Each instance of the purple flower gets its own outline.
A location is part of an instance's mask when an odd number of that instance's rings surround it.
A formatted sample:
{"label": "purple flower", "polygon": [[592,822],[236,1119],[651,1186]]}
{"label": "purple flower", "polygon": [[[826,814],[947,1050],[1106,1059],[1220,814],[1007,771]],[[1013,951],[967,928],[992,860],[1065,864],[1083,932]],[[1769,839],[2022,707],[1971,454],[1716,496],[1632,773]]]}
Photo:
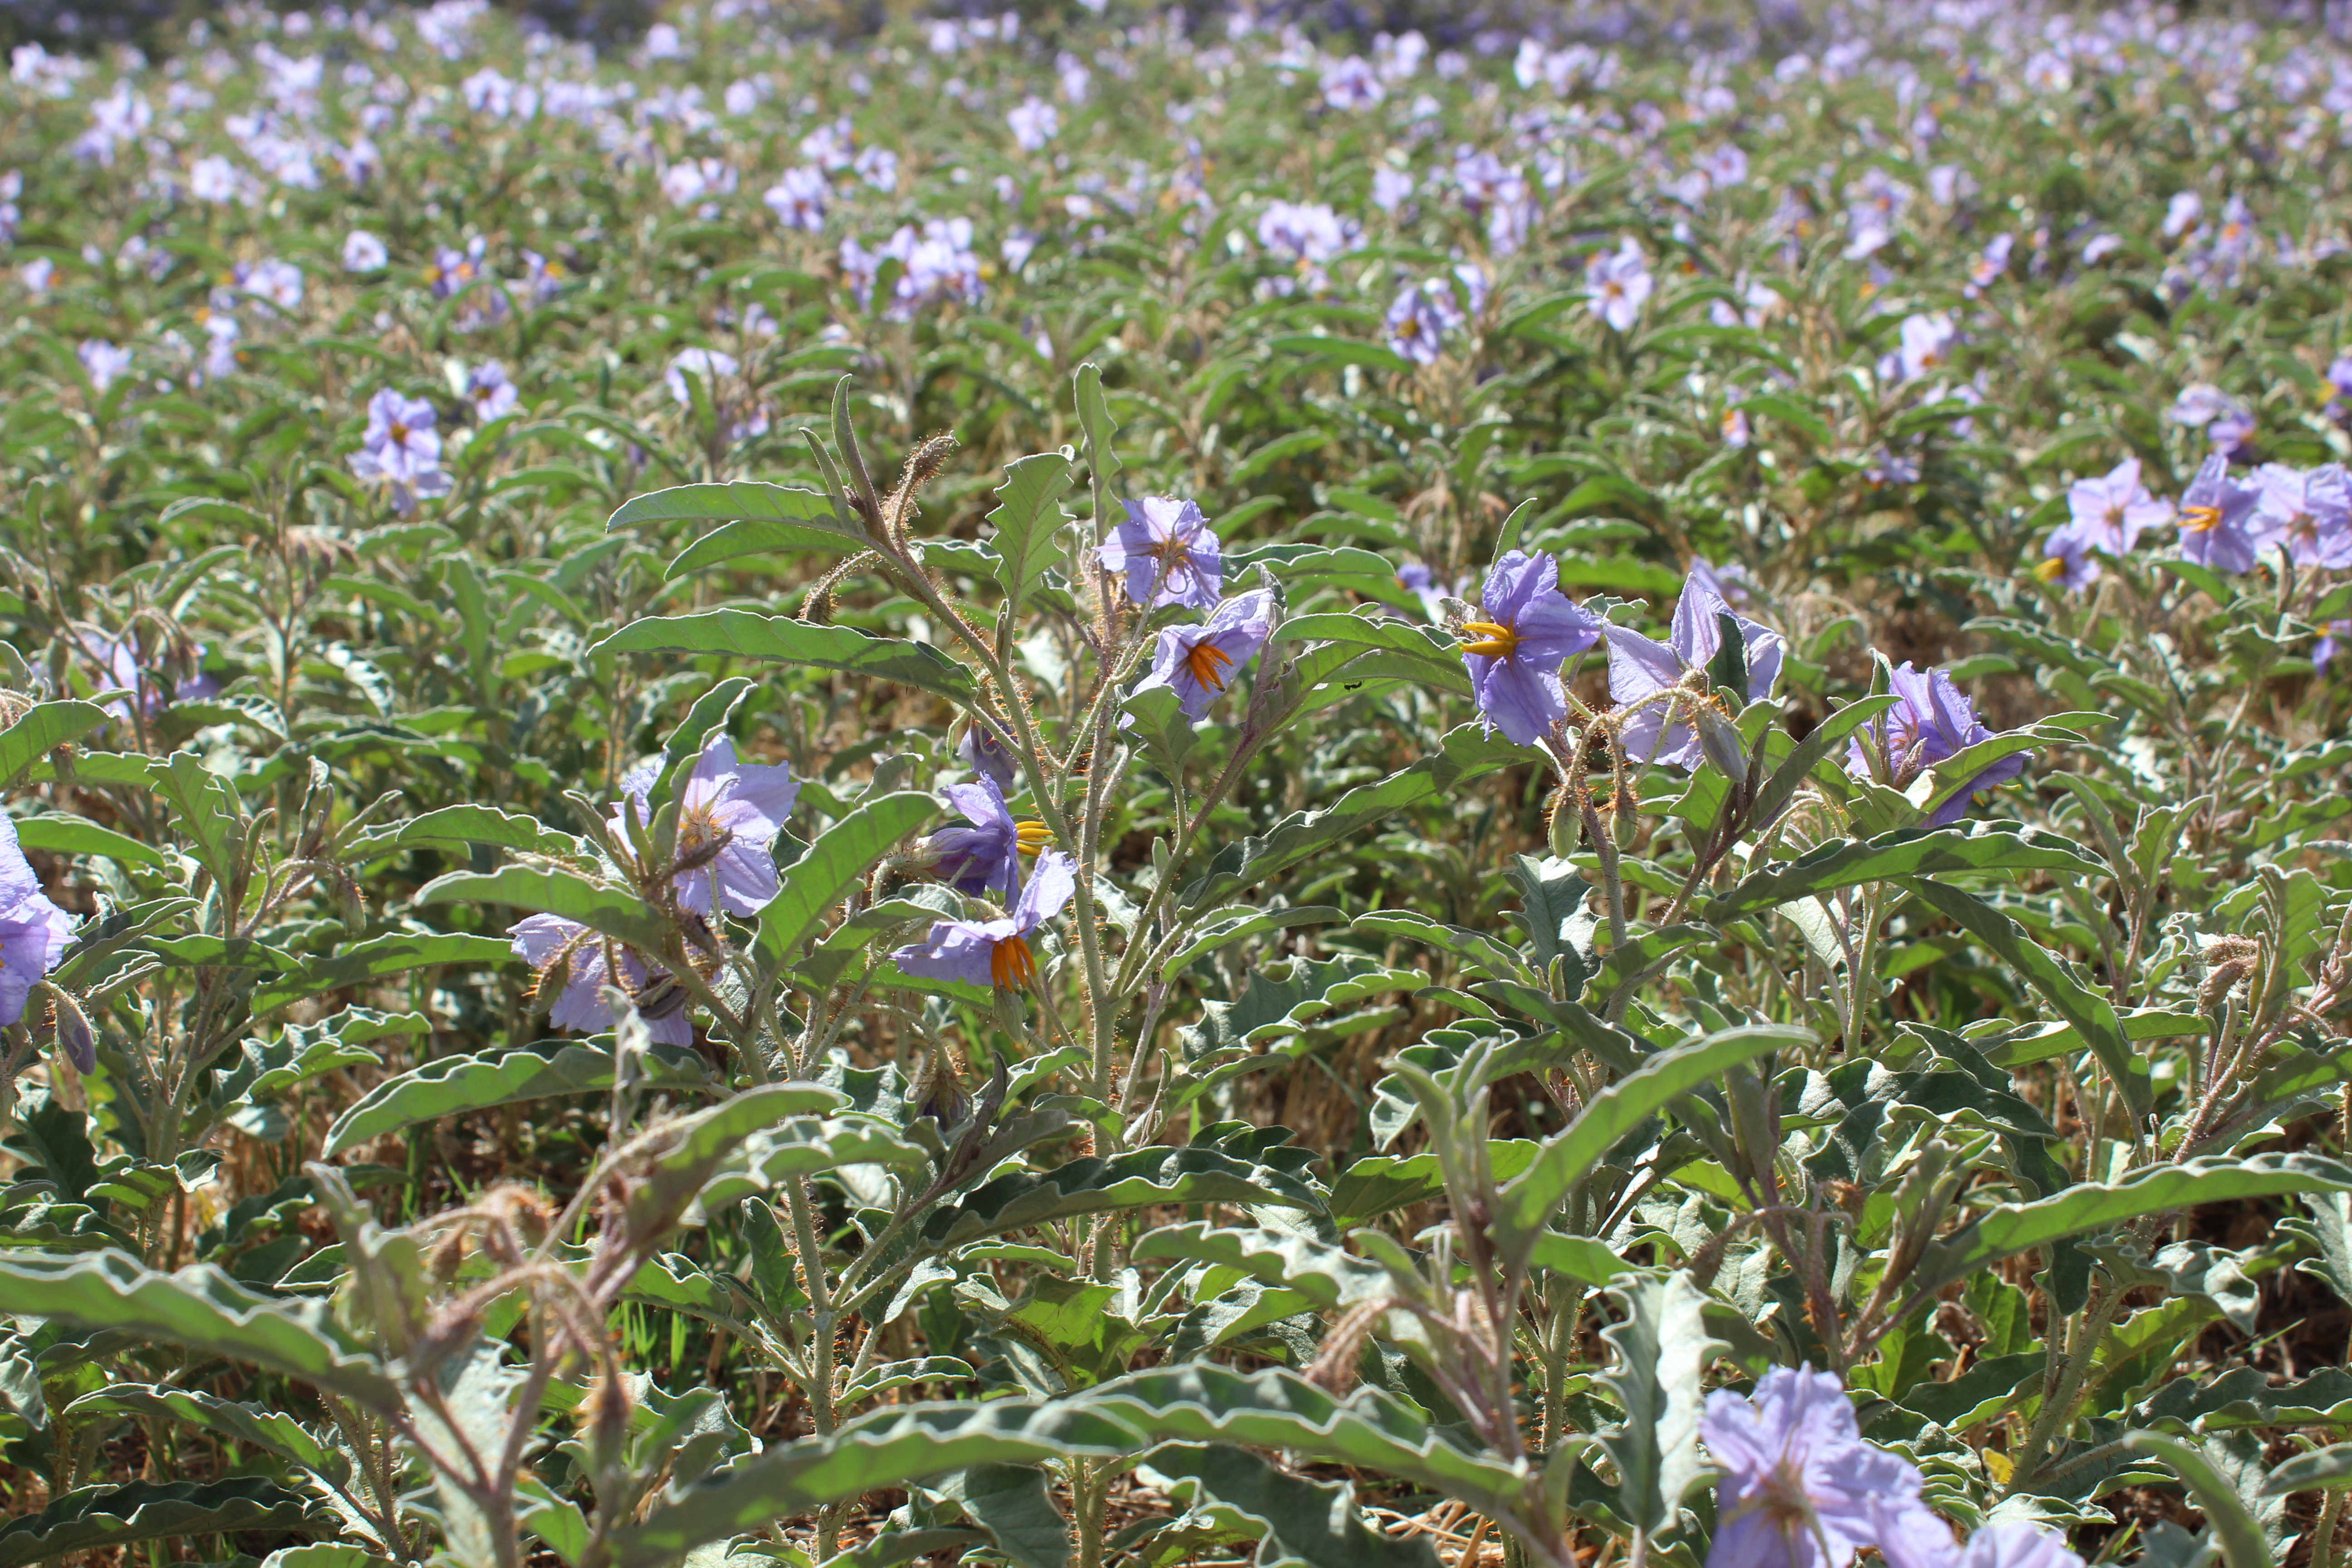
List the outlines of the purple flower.
{"label": "purple flower", "polygon": [[2179,424],[2205,426],[2210,449],[2232,459],[2243,459],[2250,452],[2255,425],[2252,414],[2235,399],[2210,384],[2194,384],[2180,390],[2166,416]]}
{"label": "purple flower", "polygon": [[[1918,671],[1907,660],[1891,672],[1896,704],[1852,737],[1847,771],[1856,778],[1874,778],[1897,790],[1906,787],[1927,768],[1995,734],[1976,717],[1971,701],[1942,670]],[[2021,752],[1994,762],[1932,809],[1926,824],[1939,827],[1958,820],[1977,795],[2021,775],[2027,761]]]}
{"label": "purple flower", "polygon": [[[1657,694],[1682,684],[1689,671],[1705,669],[1722,647],[1718,616],[1734,614],[1695,567],[1686,576],[1671,620],[1669,642],[1662,644],[1627,628],[1603,626],[1609,643],[1611,698],[1622,707],[1644,704],[1627,717],[1620,736],[1627,755],[1638,763],[1660,762],[1684,768],[1696,768],[1705,753],[1688,718],[1688,703],[1681,699],[1659,699]],[[1786,646],[1780,635],[1754,621],[1734,615],[1746,658],[1748,698],[1752,700],[1769,694],[1780,671]],[[1694,700],[1706,700],[1705,693],[1693,693]]]}
{"label": "purple flower", "polygon": [[95,392],[102,395],[114,382],[129,371],[132,357],[129,349],[94,339],[83,341],[78,351],[78,356]]}
{"label": "purple flower", "polygon": [[1175,691],[1187,720],[1199,721],[1234,677],[1259,651],[1271,634],[1274,606],[1272,591],[1261,588],[1243,594],[1218,605],[1203,625],[1170,626],[1160,631],[1150,674],[1135,688],[1138,692],[1165,686]]}
{"label": "purple flower", "polygon": [[2170,504],[2153,498],[2141,483],[2138,459],[2127,458],[2106,476],[2076,481],[2070,489],[2068,499],[2073,529],[2091,546],[2116,558],[2130,552],[2142,531],[2168,522],[2173,515]]}
{"label": "purple flower", "polygon": [[1642,248],[1631,237],[1624,237],[1614,253],[1597,253],[1586,259],[1586,281],[1591,312],[1617,332],[1630,332],[1654,285]]}
{"label": "purple flower", "polygon": [[2221,573],[2242,574],[2252,570],[2258,555],[2256,538],[2247,526],[2262,497],[2259,489],[2238,484],[2228,476],[2228,459],[2220,454],[2208,455],[2183,495],[2179,516],[2181,556]]}
{"label": "purple flower", "polygon": [[2312,658],[2315,673],[2324,673],[2339,650],[2339,638],[2352,639],[2352,619],[2339,619],[2329,623],[2325,633],[2315,647]]}
{"label": "purple flower", "polygon": [[[167,697],[164,684],[150,668],[142,665],[136,639],[128,636],[83,647],[100,673],[117,688],[138,691],[142,715],[151,718],[161,712],[169,701],[194,701],[219,693],[221,682],[199,669],[171,685]],[[120,700],[108,704],[107,711],[118,720],[130,718],[128,703]],[[187,652],[187,664],[196,666],[205,652],[205,645],[195,644]]]}
{"label": "purple flower", "polygon": [[822,230],[830,186],[824,171],[810,164],[785,169],[775,184],[763,193],[762,200],[786,226],[812,233]]}
{"label": "purple flower", "polygon": [[1002,792],[1014,788],[1020,772],[1010,743],[987,723],[976,721],[968,723],[956,746],[957,756],[973,772],[992,781]]}
{"label": "purple flower", "polygon": [[1035,870],[1023,888],[1008,917],[983,921],[950,921],[935,923],[924,942],[898,949],[891,956],[902,972],[911,975],[1015,991],[1036,976],[1035,957],[1027,939],[1044,921],[1060,911],[1075,890],[1075,861],[1066,853],[1049,850],[1040,855]]}
{"label": "purple flower", "polygon": [[1007,121],[1018,147],[1025,153],[1039,153],[1058,133],[1060,124],[1058,113],[1053,105],[1032,94],[1007,114]]}
{"label": "purple flower", "polygon": [[[709,915],[715,905],[739,916],[755,913],[780,891],[772,846],[793,807],[800,786],[792,781],[788,764],[764,765],[739,763],[732,741],[723,735],[708,745],[677,791],[679,812],[674,851],[682,868],[675,881],[680,909]],[[650,822],[648,795],[660,764],[649,762],[623,778],[622,792],[634,802],[640,822]],[[615,833],[626,833],[617,803],[609,820]]]}
{"label": "purple flower", "polygon": [[486,422],[499,418],[513,411],[517,405],[518,394],[499,361],[484,361],[473,367],[467,375],[467,395],[472,402],[477,419]]}
{"label": "purple flower", "polygon": [[429,402],[403,398],[396,391],[385,387],[372,398],[362,449],[351,457],[352,470],[362,479],[388,487],[394,510],[404,515],[415,509],[416,498],[446,495],[453,483],[439,466],[440,440],[434,429],[437,416]]}
{"label": "purple flower", "polygon": [[1880,1542],[1879,1518],[1917,1502],[1923,1482],[1916,1467],[1860,1439],[1853,1407],[1838,1378],[1831,1373],[1774,1369],[1759,1381],[1752,1399],[1722,1389],[1710,1394],[1700,1425],[1701,1437],[1725,1473],[1717,1492],[1717,1521],[1706,1568],[1845,1568],[1862,1549]]}
{"label": "purple flower", "polygon": [[1872,1507],[1877,1547],[1888,1568],[1958,1568],[1961,1549],[1950,1525],[1915,1499],[1873,1500]]}
{"label": "purple flower", "polygon": [[2090,545],[2070,525],[2055,531],[2044,542],[2045,558],[2034,570],[2034,576],[2045,582],[2055,582],[2068,590],[2079,592],[2097,581],[2104,573],[2097,561],[2090,554]]}
{"label": "purple flower", "polygon": [[425,279],[436,299],[447,299],[465,292],[480,277],[488,242],[477,236],[463,253],[446,247],[436,247],[433,262],[425,268]]}
{"label": "purple flower", "polygon": [[2352,567],[2352,488],[2342,467],[2332,464],[2303,471],[2273,462],[2263,466],[2254,475],[2260,494],[2250,528],[2259,554],[2284,548],[2297,567]]}
{"label": "purple flower", "polygon": [[1462,630],[1472,638],[1461,647],[1486,733],[1498,727],[1513,743],[1535,743],[1568,713],[1559,671],[1566,658],[1593,646],[1600,639],[1601,623],[1559,591],[1557,559],[1511,550],[1492,564],[1482,589],[1480,619],[1465,622]]}
{"label": "purple flower", "polygon": [[1181,604],[1208,612],[1217,606],[1223,582],[1220,540],[1195,501],[1167,497],[1144,497],[1140,501],[1122,501],[1126,513],[1112,538],[1097,549],[1097,561],[1109,573],[1125,572],[1127,595],[1135,602],[1152,608]]}
{"label": "purple flower", "polygon": [[2331,363],[2326,373],[2326,379],[2333,394],[2326,405],[2324,411],[2339,425],[2352,423],[2352,353],[2339,353]]}
{"label": "purple flower", "polygon": [[73,931],[74,919],[45,896],[38,879],[21,850],[14,820],[0,814],[0,1026],[17,1024],[24,1017],[32,986],[58,965]]}
{"label": "purple flower", "polygon": [[2026,1521],[2010,1520],[1990,1522],[1977,1530],[1958,1556],[1958,1568],[2083,1568],[2084,1560],[2068,1547],[2063,1535]]}
{"label": "purple flower", "polygon": [[960,891],[975,897],[993,892],[1003,900],[1011,901],[1021,886],[1020,856],[1038,854],[1050,836],[1042,822],[1017,822],[1006,805],[1003,790],[993,778],[983,776],[976,782],[950,786],[943,794],[971,826],[946,827],[929,836],[929,847],[937,854],[937,874]]}
{"label": "purple flower", "polygon": [[388,262],[388,253],[382,240],[368,231],[354,229],[348,235],[342,247],[341,258],[344,268],[349,272],[362,274],[382,270]]}
{"label": "purple flower", "polygon": [[1900,331],[1900,345],[1895,359],[1902,380],[1916,380],[1950,364],[1952,352],[1958,340],[1957,329],[1948,313],[1916,313],[1904,319]]}
{"label": "purple flower", "polygon": [[1392,302],[1384,318],[1388,348],[1402,357],[1423,366],[1435,362],[1441,352],[1441,340],[1457,319],[1451,308],[1450,290],[1442,298],[1424,283],[1408,283]]}
{"label": "purple flower", "polygon": [[1446,584],[1438,584],[1429,565],[1417,562],[1409,562],[1399,567],[1396,575],[1398,583],[1419,599],[1426,617],[1432,624],[1441,624],[1444,619],[1442,602],[1446,597],[1460,597],[1469,590],[1470,579],[1465,576]]}
{"label": "purple flower", "polygon": [[[532,914],[509,929],[512,951],[541,973],[539,988],[543,993],[550,974],[561,963],[563,985],[549,1016],[553,1026],[589,1033],[613,1027],[614,1016],[602,993],[612,983],[635,999],[654,991],[640,1011],[652,1040],[682,1047],[692,1044],[692,1027],[682,990],[657,984],[667,977],[663,971],[650,971],[635,952],[608,942],[584,926],[552,914]],[[617,954],[621,976],[617,984],[609,979],[607,948]]]}

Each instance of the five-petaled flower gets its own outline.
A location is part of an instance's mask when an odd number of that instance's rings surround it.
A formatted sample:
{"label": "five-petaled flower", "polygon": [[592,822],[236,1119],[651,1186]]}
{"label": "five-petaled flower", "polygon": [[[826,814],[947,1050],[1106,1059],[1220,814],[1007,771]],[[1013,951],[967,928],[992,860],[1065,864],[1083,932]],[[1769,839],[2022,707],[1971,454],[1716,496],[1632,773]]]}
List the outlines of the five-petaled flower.
{"label": "five-petaled flower", "polygon": [[1216,607],[1223,585],[1220,539],[1195,501],[1167,497],[1147,497],[1122,502],[1126,513],[1112,537],[1097,549],[1097,561],[1107,572],[1125,574],[1127,593],[1132,601],[1153,608],[1180,603],[1206,612]]}
{"label": "five-petaled flower", "polygon": [[1012,900],[1021,885],[1020,856],[1039,854],[1051,836],[1042,821],[1017,821],[1006,805],[1003,790],[992,777],[984,775],[976,781],[950,786],[943,792],[949,802],[967,819],[968,826],[950,826],[930,835],[929,847],[937,857],[936,874],[959,890],[974,897],[993,892],[1002,900]]}
{"label": "five-petaled flower", "polygon": [[891,957],[905,974],[1013,991],[1026,987],[1037,975],[1036,957],[1028,938],[1047,920],[1057,914],[1075,891],[1075,862],[1068,854],[1046,849],[1006,916],[986,921],[956,920],[936,922],[924,942],[897,950]]}
{"label": "five-petaled flower", "polygon": [[1586,262],[1586,284],[1591,312],[1616,331],[1630,331],[1654,285],[1642,248],[1631,237],[1625,237],[1615,252],[1595,253]]}
{"label": "five-petaled flower", "polygon": [[[1970,700],[1943,670],[1919,671],[1907,660],[1891,672],[1895,705],[1855,732],[1849,745],[1847,771],[1856,778],[1873,778],[1895,789],[1906,788],[1924,770],[1995,735],[1977,716]],[[1942,826],[1959,820],[1977,795],[2020,776],[2027,763],[2024,753],[2013,753],[1991,763],[1936,804],[1926,820],[1928,826]]]}
{"label": "five-petaled flower", "polygon": [[1559,671],[1567,658],[1592,647],[1600,638],[1601,622],[1567,598],[1557,586],[1558,561],[1549,555],[1528,555],[1514,549],[1493,563],[1483,586],[1479,618],[1464,623],[1462,654],[1487,733],[1498,727],[1514,744],[1532,744],[1568,714]]}
{"label": "five-petaled flower", "polygon": [[74,928],[73,918],[49,900],[21,849],[15,821],[0,814],[0,1026],[16,1024],[24,1018],[31,988],[58,965]]}
{"label": "five-petaled flower", "polygon": [[2251,527],[2260,552],[2284,550],[2294,566],[2335,568],[2352,566],[2352,485],[2341,466],[2331,464],[2302,471],[2282,464],[2264,464],[2255,474],[2259,496]]}
{"label": "five-petaled flower", "polygon": [[2130,552],[2142,531],[2171,521],[2173,511],[2170,504],[2152,497],[2141,482],[2139,460],[2128,458],[2105,476],[2076,481],[2069,489],[2070,525],[2086,544],[2116,558]]}
{"label": "five-petaled flower", "polygon": [[1261,587],[1220,604],[1203,625],[1170,626],[1160,631],[1150,673],[1137,688],[1138,692],[1160,687],[1171,688],[1177,693],[1181,710],[1189,720],[1198,721],[1272,635],[1273,593]]}
{"label": "five-petaled flower", "polygon": [[1862,1549],[1880,1542],[1883,1519],[1918,1508],[1923,1479],[1915,1466],[1861,1439],[1852,1404],[1835,1374],[1779,1368],[1765,1373],[1750,1398],[1720,1389],[1710,1394],[1699,1426],[1703,1441],[1724,1472],[1717,1492],[1717,1522],[1706,1568],[1845,1568]]}
{"label": "five-petaled flower", "polygon": [[361,450],[352,455],[350,467],[361,479],[387,487],[394,511],[404,515],[414,510],[417,498],[446,495],[452,488],[451,479],[440,467],[441,442],[435,429],[436,416],[432,405],[425,400],[405,398],[392,388],[378,390],[369,404],[369,418]]}
{"label": "five-petaled flower", "polygon": [[2238,484],[2229,477],[2227,458],[2217,452],[2207,457],[2183,495],[2179,514],[2181,557],[2221,573],[2242,574],[2252,571],[2258,555],[2257,541],[2249,525],[2262,497],[2258,489]]}
{"label": "five-petaled flower", "polygon": [[[772,848],[800,792],[787,764],[763,765],[739,762],[732,741],[723,735],[708,745],[676,791],[679,810],[675,843],[677,905],[682,910],[708,915],[715,906],[740,916],[755,913],[778,893],[780,883]],[[650,823],[649,794],[661,764],[650,762],[632,771],[622,782],[623,794],[634,804],[640,823]],[[615,835],[626,835],[621,806],[615,804],[610,821]]]}
{"label": "five-petaled flower", "polygon": [[614,1014],[604,994],[611,981],[607,950],[616,956],[621,977],[617,986],[635,1001],[652,1040],[679,1047],[692,1044],[692,1026],[686,1008],[687,994],[658,970],[649,970],[638,953],[600,936],[584,926],[552,914],[532,914],[509,929],[512,951],[540,973],[539,989],[542,994],[551,982],[562,986],[549,1016],[553,1026],[592,1033],[613,1026]]}
{"label": "five-petaled flower", "polygon": [[1672,688],[1685,687],[1692,671],[1705,669],[1722,647],[1719,616],[1731,615],[1742,638],[1748,700],[1767,697],[1777,681],[1786,651],[1780,634],[1731,611],[1711,584],[1716,574],[1695,564],[1686,577],[1672,616],[1669,642],[1662,644],[1628,628],[1608,625],[1611,700],[1629,710],[1619,733],[1625,754],[1637,764],[1656,762],[1694,769],[1705,755],[1690,720],[1693,703],[1713,699],[1696,690],[1688,697],[1659,695]]}

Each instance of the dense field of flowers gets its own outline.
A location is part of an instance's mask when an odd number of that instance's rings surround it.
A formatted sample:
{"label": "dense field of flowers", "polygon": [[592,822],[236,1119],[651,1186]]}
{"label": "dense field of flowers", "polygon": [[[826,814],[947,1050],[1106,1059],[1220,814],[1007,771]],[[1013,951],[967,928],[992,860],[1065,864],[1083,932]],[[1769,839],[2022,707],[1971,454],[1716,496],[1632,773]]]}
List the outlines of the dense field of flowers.
{"label": "dense field of flowers", "polygon": [[1597,8],[1453,34],[1315,32],[1277,16],[1088,4],[854,28],[767,0],[698,0],[602,55],[465,0],[405,10],[228,8],[138,54],[16,47],[0,98],[0,1564],[750,1568],[937,1563],[1723,1568],[2335,1567],[2352,1471],[2352,658],[2351,56],[2315,26],[1970,0],[1633,33]]}

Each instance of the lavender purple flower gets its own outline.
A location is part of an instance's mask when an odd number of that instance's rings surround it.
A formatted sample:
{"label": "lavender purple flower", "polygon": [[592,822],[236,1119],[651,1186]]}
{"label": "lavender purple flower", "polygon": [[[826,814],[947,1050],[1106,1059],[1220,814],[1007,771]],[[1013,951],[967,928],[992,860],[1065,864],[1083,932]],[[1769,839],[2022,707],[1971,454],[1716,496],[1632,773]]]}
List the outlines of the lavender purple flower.
{"label": "lavender purple flower", "polygon": [[1503,554],[1490,568],[1482,590],[1480,618],[1464,623],[1462,654],[1487,733],[1498,727],[1514,744],[1533,744],[1567,715],[1566,697],[1558,673],[1567,658],[1597,643],[1602,625],[1558,589],[1558,560],[1547,554],[1528,555],[1515,550]]}
{"label": "lavender purple flower", "polygon": [[1882,1541],[1881,1520],[1918,1509],[1923,1479],[1915,1466],[1862,1441],[1851,1402],[1835,1374],[1777,1368],[1763,1375],[1750,1398],[1721,1389],[1710,1394],[1700,1424],[1701,1438],[1725,1472],[1717,1490],[1717,1521],[1706,1568],[1845,1568],[1861,1550]]}
{"label": "lavender purple flower", "polygon": [[943,791],[950,804],[965,817],[969,826],[945,827],[930,835],[929,846],[937,858],[937,874],[960,891],[975,897],[993,892],[1003,900],[1012,900],[1021,885],[1020,857],[1039,853],[1050,837],[1043,822],[1015,820],[996,781],[984,775],[976,782],[953,785]]}
{"label": "lavender purple flower", "polygon": [[2331,464],[2304,471],[2273,462],[2263,466],[2254,475],[2260,495],[2250,524],[2258,554],[2284,549],[2294,566],[2335,568],[2352,566],[2352,486],[2341,466]]}
{"label": "lavender purple flower", "polygon": [[441,442],[435,431],[436,414],[428,401],[406,399],[392,388],[377,391],[369,405],[369,418],[362,449],[350,458],[352,470],[362,480],[387,487],[394,510],[404,516],[414,510],[417,499],[441,496],[452,489],[452,480],[439,466]]}
{"label": "lavender purple flower", "polygon": [[1111,538],[1097,550],[1097,561],[1107,572],[1126,574],[1126,591],[1133,602],[1153,608],[1181,604],[1207,612],[1216,607],[1223,587],[1221,541],[1195,501],[1168,497],[1147,497],[1122,502],[1126,513]]}
{"label": "lavender purple flower", "polygon": [[1219,604],[1203,625],[1170,626],[1160,633],[1150,674],[1135,688],[1139,692],[1161,687],[1172,689],[1187,719],[1197,721],[1272,635],[1274,607],[1272,592],[1261,587]]}
{"label": "lavender purple flower", "polygon": [[[1908,660],[1893,669],[1891,684],[1897,704],[1857,731],[1849,743],[1847,772],[1857,778],[1874,778],[1894,789],[1905,789],[1927,769],[1980,742],[1993,738],[1994,732],[1977,717],[1971,701],[1942,670],[1919,671]],[[2027,763],[2021,752],[1995,761],[1934,807],[1926,820],[1928,826],[1942,826],[1959,820],[1977,795],[2021,775]]]}
{"label": "lavender purple flower", "polygon": [[2252,571],[2258,556],[2257,540],[2249,526],[2262,496],[2258,489],[2238,484],[2230,478],[2228,459],[2218,453],[2207,456],[2183,496],[2179,514],[2180,549],[2183,558],[2215,571],[2236,574]]}
{"label": "lavender purple flower", "polygon": [[[707,915],[716,907],[739,915],[754,914],[780,891],[772,847],[793,807],[799,790],[787,764],[763,765],[739,762],[732,740],[721,735],[707,746],[676,792],[679,811],[674,850],[681,868],[675,880],[678,907]],[[660,764],[650,763],[632,771],[622,782],[622,792],[634,805],[640,822],[650,823],[649,795]],[[626,831],[617,803],[609,820],[616,835]]]}
{"label": "lavender purple flower", "polygon": [[474,365],[468,373],[466,390],[478,420],[486,423],[513,412],[518,404],[518,393],[500,362],[491,359]]}
{"label": "lavender purple flower", "polygon": [[1590,311],[1619,333],[1630,331],[1654,285],[1642,248],[1631,237],[1624,237],[1616,251],[1597,253],[1587,258],[1585,271]]}
{"label": "lavender purple flower", "polygon": [[1784,638],[1769,628],[1735,614],[1695,567],[1686,576],[1671,619],[1669,642],[1662,644],[1629,628],[1603,626],[1609,643],[1611,698],[1622,708],[1631,710],[1619,736],[1627,755],[1637,763],[1659,762],[1684,768],[1696,768],[1705,754],[1689,719],[1690,701],[1710,700],[1696,691],[1690,700],[1658,695],[1683,684],[1693,670],[1704,670],[1722,647],[1718,616],[1731,615],[1741,637],[1747,669],[1748,695],[1751,700],[1768,695],[1778,679],[1785,653]]}
{"label": "lavender purple flower", "polygon": [[31,988],[58,965],[74,929],[73,918],[47,898],[21,848],[15,821],[0,814],[0,1026],[18,1024],[26,1011]]}
{"label": "lavender purple flower", "polygon": [[1021,773],[1010,742],[982,721],[968,721],[955,746],[958,758],[972,772],[993,782],[1002,793],[1013,790]]}
{"label": "lavender purple flower", "polygon": [[2140,467],[2137,458],[2126,458],[2109,473],[2100,478],[2078,480],[2070,488],[2068,499],[2073,529],[2086,544],[2118,558],[2132,551],[2141,531],[2170,521],[2174,511],[2169,503],[2153,498],[2140,480]]}
{"label": "lavender purple flower", "polygon": [[910,975],[958,982],[1005,991],[1018,990],[1034,981],[1038,970],[1028,937],[1063,908],[1076,889],[1075,861],[1067,854],[1049,849],[1041,854],[1034,872],[1024,886],[1008,916],[982,921],[962,920],[936,922],[923,942],[898,949],[891,956],[901,971]]}
{"label": "lavender purple flower", "polygon": [[[652,991],[655,998],[641,1014],[652,1040],[675,1046],[691,1046],[693,1034],[684,993],[674,987],[656,987],[667,975],[648,967],[635,951],[609,942],[584,926],[552,914],[532,914],[509,929],[512,951],[540,973],[539,990],[543,993],[560,965],[562,985],[549,1016],[553,1026],[590,1033],[612,1027],[614,1016],[603,993],[610,984],[635,998]],[[616,983],[609,973],[608,946],[617,956],[620,977]]]}

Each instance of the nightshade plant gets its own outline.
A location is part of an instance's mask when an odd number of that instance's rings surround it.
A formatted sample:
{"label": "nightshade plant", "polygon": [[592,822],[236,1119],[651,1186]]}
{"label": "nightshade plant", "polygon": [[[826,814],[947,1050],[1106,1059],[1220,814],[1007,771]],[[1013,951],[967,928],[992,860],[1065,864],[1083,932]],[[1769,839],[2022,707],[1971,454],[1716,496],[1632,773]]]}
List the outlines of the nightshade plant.
{"label": "nightshade plant", "polygon": [[2333,643],[2352,618],[2330,104],[2352,58],[2290,29],[2259,43],[2217,21],[1897,11],[1876,31],[1643,50],[1538,36],[1319,37],[1249,19],[941,17],[861,40],[739,3],[683,9],[603,63],[449,0],[407,16],[237,14],[162,62],[14,57],[0,226],[12,254],[0,624],[1,1568],[100,1553],[271,1568],[875,1568],[912,1562],[1844,1568],[1873,1550],[1894,1568],[2333,1568],[2352,1468],[2352,708]]}

